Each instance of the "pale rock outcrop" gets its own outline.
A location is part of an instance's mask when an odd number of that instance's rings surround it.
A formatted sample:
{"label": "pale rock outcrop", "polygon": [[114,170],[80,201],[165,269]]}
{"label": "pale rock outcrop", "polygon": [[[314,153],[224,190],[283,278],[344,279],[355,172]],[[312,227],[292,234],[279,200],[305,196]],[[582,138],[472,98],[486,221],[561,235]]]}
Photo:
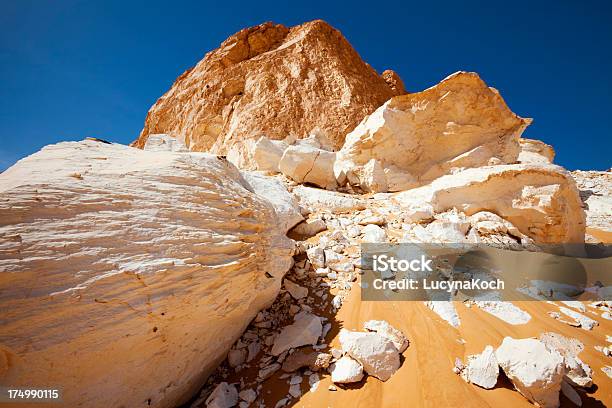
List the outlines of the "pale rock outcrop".
{"label": "pale rock outcrop", "polygon": [[510,111],[497,91],[490,88],[474,73],[457,72],[426,91],[394,97],[361,122],[346,138],[345,143],[338,153],[334,170],[339,183],[360,186],[367,191],[400,191],[426,184],[439,177],[456,169],[484,166],[493,162],[497,164],[514,163],[519,153],[518,139],[531,120],[521,118]]}
{"label": "pale rock outcrop", "polygon": [[243,141],[264,135],[277,140],[288,137],[303,138],[316,128],[327,135],[336,149],[342,146],[346,134],[369,114],[398,92],[398,80],[391,85],[362,60],[341,33],[320,19],[290,28],[269,22],[241,30],[224,41],[219,48],[208,53],[198,64],[181,75],[166,94],[161,97],[149,111],[141,134],[135,145],[142,148],[150,134],[162,133],[184,138],[189,149],[193,151],[210,151],[217,154],[224,154]]}
{"label": "pale rock outcrop", "polygon": [[490,389],[496,386],[499,373],[499,368],[493,347],[489,345],[485,347],[484,351],[481,354],[468,356],[466,365],[461,374],[466,381],[474,384],[486,389]]}
{"label": "pale rock outcrop", "polygon": [[612,173],[609,169],[608,171],[575,171],[571,173],[572,177],[576,180],[577,186],[580,192],[580,196],[584,204],[586,216],[587,233],[592,237],[592,241],[597,242],[612,243],[612,224],[610,220],[612,217]]}
{"label": "pale rock outcrop", "polygon": [[518,158],[518,162],[523,163],[533,163],[548,164],[553,163],[555,152],[552,146],[538,140],[519,138],[520,150],[521,148]]}
{"label": "pale rock outcrop", "polygon": [[393,342],[394,345],[400,353],[406,350],[409,344],[408,340],[401,331],[395,328],[385,321],[379,320],[371,320],[364,323],[364,328],[369,331],[375,332],[381,336]]}
{"label": "pale rock outcrop", "polygon": [[182,139],[172,137],[166,134],[153,134],[148,137],[146,142],[143,147],[143,150],[150,151],[182,152],[187,152],[188,150],[184,143]]}
{"label": "pale rock outcrop", "polygon": [[309,210],[314,211],[323,209],[333,213],[340,213],[366,209],[365,201],[357,197],[337,192],[323,190],[305,186],[296,186],[292,191],[299,201],[301,206]]}
{"label": "pale rock outcrop", "polygon": [[335,153],[306,145],[299,144],[297,145],[289,146],[284,152],[279,163],[279,168],[280,172],[298,183],[308,183],[313,184],[325,189],[334,190],[337,186],[333,171],[333,167],[336,157]]}
{"label": "pale rock outcrop", "polygon": [[554,350],[563,356],[567,370],[565,381],[572,385],[580,387],[590,387],[592,384],[592,370],[590,366],[582,361],[577,355],[584,350],[584,346],[579,340],[567,338],[556,333],[544,333],[540,335],[540,341],[544,343],[549,350]]}
{"label": "pale rock outcrop", "polygon": [[363,378],[363,366],[357,361],[349,356],[343,356],[330,367],[331,377],[331,381],[338,384],[345,383],[352,383],[361,381]]}
{"label": "pale rock outcrop", "polygon": [[263,135],[253,146],[253,160],[257,169],[261,171],[267,171],[276,173],[280,172],[279,164],[284,152],[289,146],[285,141],[277,140],[271,140]]}
{"label": "pale rock outcrop", "polygon": [[252,192],[267,199],[274,207],[280,223],[279,228],[285,232],[287,232],[295,226],[305,219],[301,214],[298,201],[293,195],[289,193],[283,183],[279,180],[275,178],[266,176],[251,172],[242,172],[242,175],[248,184]]}
{"label": "pale rock outcrop", "polygon": [[561,383],[566,372],[563,358],[558,352],[547,349],[544,343],[535,339],[514,339],[510,337],[506,337],[496,351],[495,356],[500,366],[519,392],[529,400],[543,408],[558,407]]}
{"label": "pale rock outcrop", "polygon": [[290,349],[306,345],[316,345],[322,333],[322,323],[320,317],[307,312],[300,312],[294,316],[294,320],[293,324],[286,326],[275,339],[271,352],[272,355],[277,356]]}
{"label": "pale rock outcrop", "polygon": [[392,341],[376,333],[371,332],[367,333],[349,331],[345,329],[341,329],[339,336],[339,340],[343,351],[359,362],[367,373],[384,381],[388,380],[397,370],[400,366],[399,353]]}
{"label": "pale rock outcrop", "polygon": [[393,199],[400,205],[409,208],[417,204],[425,202],[430,203],[437,214],[454,208],[470,216],[482,211],[495,213],[512,224],[522,233],[538,243],[547,244],[584,242],[585,226],[585,218],[577,188],[569,173],[554,165],[517,164],[493,166],[469,169],[450,175],[440,177],[430,184],[422,187],[395,194]]}
{"label": "pale rock outcrop", "polygon": [[51,144],[0,174],[0,276],[0,321],[0,348],[10,363],[0,374],[0,383],[20,386],[39,384],[62,384],[65,405],[94,407],[127,406],[175,407],[188,400],[227,354],[231,346],[259,310],[271,304],[280,290],[281,279],[292,263],[293,243],[285,236],[271,202],[251,192],[237,169],[225,160],[203,153],[177,153],[165,151],[145,151],[120,145],[86,141]]}

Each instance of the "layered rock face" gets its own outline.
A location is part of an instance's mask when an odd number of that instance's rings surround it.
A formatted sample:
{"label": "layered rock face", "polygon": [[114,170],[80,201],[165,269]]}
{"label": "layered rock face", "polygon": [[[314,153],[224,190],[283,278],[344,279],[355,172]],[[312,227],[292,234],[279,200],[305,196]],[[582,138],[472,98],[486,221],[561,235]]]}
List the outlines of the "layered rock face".
{"label": "layered rock face", "polygon": [[140,406],[173,407],[190,398],[224,356],[256,313],[274,300],[280,288],[282,276],[292,263],[293,243],[285,237],[272,204],[252,192],[236,168],[224,160],[204,153],[149,152],[124,146],[85,141],[54,144],[18,162],[0,176],[0,271],[0,354],[0,383],[31,388],[57,384],[62,386],[65,406],[78,407]]}
{"label": "layered rock face", "polygon": [[531,120],[522,118],[510,111],[497,91],[488,87],[475,73],[457,72],[425,91],[394,97],[361,122],[346,138],[346,142],[338,154],[334,168],[336,177],[341,184],[357,185],[366,191],[401,191],[428,183],[454,169],[478,167],[490,164],[515,163],[519,153],[519,137]]}
{"label": "layered rock face", "polygon": [[395,198],[402,206],[410,208],[430,204],[433,212],[437,213],[456,208],[469,216],[482,211],[488,211],[499,215],[510,222],[537,243],[547,244],[564,243],[584,243],[585,225],[585,217],[577,188],[569,173],[556,165],[541,165],[515,164],[483,167],[465,170],[452,175],[443,176],[426,186],[396,194]]}
{"label": "layered rock face", "polygon": [[245,29],[231,36],[195,66],[179,77],[169,91],[159,99],[149,111],[141,134],[134,146],[143,147],[150,134],[164,133],[180,139],[193,151],[209,151],[221,154],[243,149],[242,142],[265,135],[272,139],[303,138],[317,127],[329,137],[336,149],[342,146],[346,134],[368,115],[390,98],[403,92],[403,85],[397,75],[390,71],[382,78],[368,65],[362,61],[357,53],[339,32],[320,19],[291,28],[271,23]]}
{"label": "layered rock face", "polygon": [[518,157],[518,161],[522,163],[539,163],[544,164],[553,163],[555,152],[553,147],[541,141],[532,139],[520,138],[519,142],[521,150]]}

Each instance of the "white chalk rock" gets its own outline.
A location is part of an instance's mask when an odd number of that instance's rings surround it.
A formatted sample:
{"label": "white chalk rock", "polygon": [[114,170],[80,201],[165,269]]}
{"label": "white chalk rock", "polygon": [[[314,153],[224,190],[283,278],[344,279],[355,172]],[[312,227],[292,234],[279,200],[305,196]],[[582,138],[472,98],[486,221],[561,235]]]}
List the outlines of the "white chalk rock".
{"label": "white chalk rock", "polygon": [[349,356],[344,356],[330,366],[331,378],[332,382],[337,383],[352,383],[361,381],[363,378],[363,366],[357,361]]}
{"label": "white chalk rock", "polygon": [[376,377],[383,381],[387,380],[396,372],[400,365],[399,352],[392,342],[376,333],[371,333],[355,332],[342,329],[339,335],[340,343],[343,351],[348,354],[360,363],[368,374]]}
{"label": "white chalk rock", "polygon": [[466,366],[462,373],[463,378],[467,381],[486,389],[491,389],[496,385],[499,373],[499,368],[493,347],[489,345],[485,347],[484,351],[480,354],[476,355],[468,356]]}
{"label": "white chalk rock", "polygon": [[541,244],[570,243],[576,244],[584,242],[585,230],[585,215],[576,185],[570,174],[562,168],[554,165],[516,164],[472,168],[436,179],[431,184],[393,195],[393,199],[402,207],[410,208],[421,203],[429,203],[438,214],[455,208],[469,216],[484,211],[495,213],[515,226],[521,233]]}
{"label": "white chalk rock", "polygon": [[279,140],[271,140],[264,136],[259,139],[254,145],[252,149],[253,159],[258,170],[265,171],[276,172],[276,173],[280,172],[279,163],[285,150],[288,148],[288,144]]}
{"label": "white chalk rock", "polygon": [[148,136],[147,140],[145,143],[143,150],[147,151],[166,152],[187,152],[189,151],[182,140],[172,137],[166,134],[153,134]]}
{"label": "white chalk rock", "polygon": [[514,163],[519,155],[518,138],[532,120],[521,118],[510,111],[497,91],[490,88],[474,73],[457,72],[436,85],[421,92],[393,97],[361,122],[346,138],[343,146],[338,153],[334,171],[339,182],[369,188],[372,178],[371,174],[382,175],[375,185],[386,187],[390,191],[399,191],[425,184],[456,169],[486,166],[493,159],[499,163]]}
{"label": "white chalk rock", "polygon": [[256,173],[246,171],[241,173],[254,193],[267,199],[273,206],[279,219],[280,224],[280,228],[286,232],[298,224],[304,219],[301,213],[297,199],[291,194],[287,190],[284,184],[279,180],[273,177],[264,176]]}
{"label": "white chalk rock", "polygon": [[322,333],[322,323],[320,317],[307,312],[300,312],[294,316],[294,323],[284,328],[276,338],[271,351],[272,355],[277,356],[289,349],[307,345],[316,345]]}
{"label": "white chalk rock", "polygon": [[559,394],[561,383],[566,372],[563,358],[558,352],[548,350],[543,342],[535,339],[514,339],[507,336],[496,350],[495,355],[500,366],[519,392],[530,401],[536,403],[543,408],[559,407]]}
{"label": "white chalk rock", "polygon": [[367,224],[362,230],[364,235],[362,241],[368,243],[382,243],[387,242],[387,236],[385,230],[377,225],[373,224]]}
{"label": "white chalk rock", "polygon": [[282,173],[293,180],[299,183],[312,183],[322,188],[331,189],[335,189],[337,185],[333,170],[336,154],[331,152],[305,145],[294,145],[288,147],[284,152],[279,164],[279,168]]}
{"label": "white chalk rock", "polygon": [[280,290],[282,277],[292,264],[293,242],[286,237],[272,203],[250,191],[238,170],[224,159],[204,153],[178,153],[163,151],[146,151],[122,145],[86,141],[51,144],[0,174],[0,243],[3,253],[0,263],[0,308],[3,312],[0,347],[12,362],[2,379],[17,387],[35,384],[61,384],[65,406],[86,405],[90,407],[139,406],[149,399],[151,407],[178,406],[187,401],[222,360],[256,314],[272,303]]}
{"label": "white chalk rock", "polygon": [[323,209],[330,212],[335,213],[351,212],[357,210],[361,210],[366,208],[365,201],[350,195],[337,192],[324,190],[300,185],[295,187],[292,192],[298,199],[301,206],[312,211]]}
{"label": "white chalk rock", "polygon": [[584,330],[591,330],[600,323],[580,313],[570,309],[563,307],[559,307],[560,311],[564,314],[576,320]]}
{"label": "white chalk rock", "polygon": [[475,305],[486,312],[504,321],[509,324],[516,325],[520,325],[528,323],[531,319],[531,315],[509,301],[474,301]]}
{"label": "white chalk rock", "polygon": [[325,268],[325,253],[324,249],[318,246],[316,246],[308,249],[306,252],[308,259],[312,265],[316,268]]}
{"label": "white chalk rock", "polygon": [[371,320],[364,323],[364,328],[369,331],[375,332],[385,338],[393,342],[393,343],[400,353],[406,350],[409,344],[408,340],[401,331],[395,328],[385,321],[379,320]]}

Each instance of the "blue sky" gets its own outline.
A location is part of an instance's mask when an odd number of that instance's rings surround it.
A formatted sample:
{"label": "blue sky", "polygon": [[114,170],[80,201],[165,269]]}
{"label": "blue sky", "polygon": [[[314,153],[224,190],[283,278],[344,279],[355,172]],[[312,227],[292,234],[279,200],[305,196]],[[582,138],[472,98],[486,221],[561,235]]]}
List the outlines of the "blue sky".
{"label": "blue sky", "polygon": [[171,85],[174,79],[227,37],[242,28],[269,21],[292,25],[318,18],[326,20],[344,34],[364,59],[379,71],[390,68],[399,73],[410,92],[425,89],[457,70],[477,71],[489,85],[498,88],[513,111],[520,115],[534,118],[534,123],[523,135],[553,144],[557,152],[556,162],[570,169],[606,169],[612,167],[612,4],[605,1],[514,1],[505,3],[460,1],[435,2],[431,1],[336,2],[311,0],[306,2],[220,1],[53,1],[1,0],[0,31],[0,170],[49,143],[93,136],[127,144],[138,136],[148,109]]}

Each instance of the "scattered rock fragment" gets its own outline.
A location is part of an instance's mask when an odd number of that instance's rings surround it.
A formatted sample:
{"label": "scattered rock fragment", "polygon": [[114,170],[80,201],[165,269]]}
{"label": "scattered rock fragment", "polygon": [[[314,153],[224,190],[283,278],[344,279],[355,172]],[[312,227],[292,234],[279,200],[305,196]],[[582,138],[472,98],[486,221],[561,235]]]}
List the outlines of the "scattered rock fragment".
{"label": "scattered rock fragment", "polygon": [[363,377],[363,366],[357,361],[349,356],[343,356],[330,367],[331,377],[332,382],[337,383],[352,383],[361,381]]}
{"label": "scattered rock fragment", "polygon": [[592,330],[592,328],[598,325],[598,322],[582,314],[570,309],[563,307],[559,307],[560,311],[564,314],[572,318],[585,330]]}
{"label": "scattered rock fragment", "polygon": [[514,339],[510,337],[506,337],[496,351],[495,356],[500,366],[519,392],[530,401],[544,408],[559,407],[559,393],[563,377],[566,372],[563,358],[558,352],[548,350],[543,342],[535,339]]}
{"label": "scattered rock fragment", "polygon": [[332,359],[332,355],[327,353],[317,352],[310,352],[303,350],[297,350],[286,358],[282,365],[282,370],[286,372],[293,372],[303,367],[309,367],[310,370],[317,371],[323,368],[327,368],[330,364]]}
{"label": "scattered rock fragment", "polygon": [[231,385],[226,382],[220,382],[216,387],[211,394],[207,399],[205,403],[207,408],[230,408],[235,406],[238,402],[238,392],[235,386]]}
{"label": "scattered rock fragment", "polygon": [[371,320],[364,323],[364,328],[369,331],[375,332],[381,336],[393,342],[393,343],[397,350],[401,353],[406,350],[409,344],[408,340],[401,331],[395,328],[385,321],[379,320]]}
{"label": "scattered rock fragment", "polygon": [[466,366],[461,372],[462,376],[467,382],[472,383],[486,389],[491,389],[496,385],[499,373],[499,368],[493,347],[489,345],[485,347],[484,351],[481,354],[468,356]]}
{"label": "scattered rock fragment", "polygon": [[306,345],[316,345],[322,332],[322,325],[320,317],[307,312],[299,312],[294,318],[294,323],[285,327],[277,337],[271,351],[271,355],[278,356],[283,352],[290,349]]}
{"label": "scattered rock fragment", "polygon": [[285,278],[284,282],[286,290],[287,290],[294,299],[298,300],[303,298],[307,296],[308,294],[308,289],[297,284]]}
{"label": "scattered rock fragment", "polygon": [[396,372],[400,365],[399,356],[399,352],[392,342],[376,333],[366,333],[350,331],[342,329],[339,336],[340,343],[343,351],[347,353],[361,364],[367,373],[378,378],[383,381],[388,380],[392,374]]}
{"label": "scattered rock fragment", "polygon": [[363,238],[363,242],[372,243],[383,243],[387,241],[387,236],[385,230],[377,225],[373,224],[369,224],[364,227],[362,231],[364,234]]}

